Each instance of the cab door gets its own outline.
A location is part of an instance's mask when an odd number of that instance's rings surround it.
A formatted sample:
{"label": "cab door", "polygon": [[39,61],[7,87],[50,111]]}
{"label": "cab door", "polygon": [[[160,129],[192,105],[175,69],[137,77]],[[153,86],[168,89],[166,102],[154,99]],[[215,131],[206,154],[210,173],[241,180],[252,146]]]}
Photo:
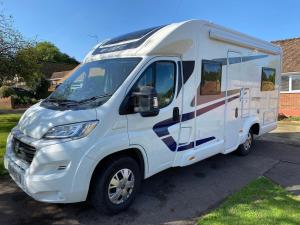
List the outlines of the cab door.
{"label": "cab door", "polygon": [[158,95],[158,101],[159,111],[158,115],[149,117],[144,117],[139,113],[132,113],[127,115],[128,123],[128,128],[129,142],[131,146],[141,146],[145,151],[148,159],[149,171],[150,175],[172,166],[176,154],[177,144],[180,132],[180,115],[182,107],[182,95],[177,93],[178,83],[182,81],[178,77],[178,63],[180,59],[176,57],[155,57],[145,65],[141,72],[136,78],[129,93],[135,91],[136,88],[143,86],[151,86],[155,88]]}

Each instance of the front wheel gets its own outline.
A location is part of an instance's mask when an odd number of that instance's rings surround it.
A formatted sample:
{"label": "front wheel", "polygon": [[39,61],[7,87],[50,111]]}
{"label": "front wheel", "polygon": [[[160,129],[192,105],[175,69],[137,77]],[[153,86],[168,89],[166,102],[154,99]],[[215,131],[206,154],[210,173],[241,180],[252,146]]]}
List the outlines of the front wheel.
{"label": "front wheel", "polygon": [[239,146],[237,150],[237,152],[238,154],[243,156],[247,155],[251,152],[253,143],[253,134],[252,130],[248,130],[250,131],[248,132],[246,141]]}
{"label": "front wheel", "polygon": [[136,161],[129,157],[125,157],[114,160],[108,163],[106,168],[102,171],[97,174],[93,183],[91,195],[91,201],[93,205],[98,211],[102,211],[107,214],[115,214],[128,208],[133,201],[140,186],[141,180],[141,176],[140,169]]}

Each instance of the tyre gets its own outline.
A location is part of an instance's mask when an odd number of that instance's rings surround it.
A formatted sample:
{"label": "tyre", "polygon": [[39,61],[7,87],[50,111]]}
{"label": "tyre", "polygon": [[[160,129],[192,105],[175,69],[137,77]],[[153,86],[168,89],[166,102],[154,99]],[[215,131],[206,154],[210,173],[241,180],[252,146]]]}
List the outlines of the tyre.
{"label": "tyre", "polygon": [[112,160],[106,164],[106,166],[102,167],[103,171],[96,171],[92,186],[90,199],[92,204],[99,212],[103,212],[106,214],[115,214],[120,212],[128,208],[133,201],[140,187],[141,179],[141,172],[138,164],[133,158],[127,157],[123,157],[115,160]]}
{"label": "tyre", "polygon": [[247,155],[251,152],[254,139],[253,138],[253,133],[251,129],[250,129],[248,133],[246,141],[239,146],[237,150],[237,153],[242,156],[246,156]]}

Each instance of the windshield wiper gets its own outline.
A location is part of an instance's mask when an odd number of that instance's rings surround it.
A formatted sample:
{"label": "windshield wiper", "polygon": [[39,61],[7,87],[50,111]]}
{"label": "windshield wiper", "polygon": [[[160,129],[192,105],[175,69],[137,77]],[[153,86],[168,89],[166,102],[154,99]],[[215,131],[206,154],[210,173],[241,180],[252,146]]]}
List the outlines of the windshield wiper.
{"label": "windshield wiper", "polygon": [[105,94],[107,95],[95,96],[94,96],[90,98],[78,101],[75,100],[61,99],[50,98],[45,100],[46,104],[48,102],[56,105],[57,103],[57,106],[67,107],[76,106],[83,104],[84,104],[96,101],[96,100],[106,98],[111,96],[113,94]]}
{"label": "windshield wiper", "polygon": [[46,103],[52,103],[50,104],[56,105],[60,107],[65,107],[74,106],[78,104],[78,101],[72,100],[62,99],[48,98],[50,99],[46,99],[45,102]]}
{"label": "windshield wiper", "polygon": [[85,103],[93,101],[104,98],[109,97],[113,94],[105,94],[107,95],[95,96],[94,96],[90,98],[79,101],[77,102],[80,103]]}
{"label": "windshield wiper", "polygon": [[77,103],[79,102],[75,100],[61,99],[50,98],[45,100],[48,102],[61,103]]}

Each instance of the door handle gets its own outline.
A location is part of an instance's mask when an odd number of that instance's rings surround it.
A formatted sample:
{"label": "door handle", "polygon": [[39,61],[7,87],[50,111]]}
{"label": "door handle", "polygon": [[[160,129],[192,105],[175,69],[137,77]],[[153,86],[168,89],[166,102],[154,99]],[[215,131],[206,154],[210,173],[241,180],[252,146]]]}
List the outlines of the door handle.
{"label": "door handle", "polygon": [[239,117],[238,116],[238,107],[236,107],[235,110],[235,118]]}
{"label": "door handle", "polygon": [[174,107],[173,110],[173,121],[177,121],[176,122],[180,120],[180,118],[179,107]]}

